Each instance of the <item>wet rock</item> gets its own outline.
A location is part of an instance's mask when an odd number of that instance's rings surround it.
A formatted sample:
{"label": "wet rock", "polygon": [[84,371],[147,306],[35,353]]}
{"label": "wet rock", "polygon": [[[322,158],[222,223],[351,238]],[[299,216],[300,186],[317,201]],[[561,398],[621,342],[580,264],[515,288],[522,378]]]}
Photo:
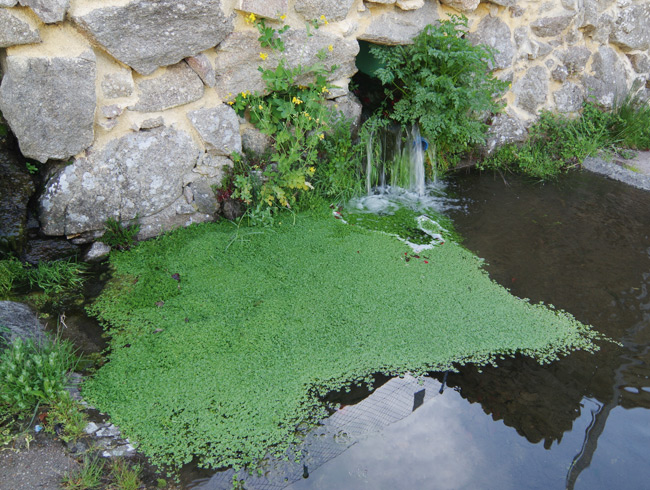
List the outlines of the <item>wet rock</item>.
{"label": "wet rock", "polygon": [[525,76],[515,83],[513,87],[513,91],[516,95],[516,105],[532,114],[536,114],[539,106],[545,103],[548,92],[549,73],[545,67],[539,66],[534,66],[528,70]]}
{"label": "wet rock", "polygon": [[0,8],[0,48],[5,48],[16,45],[38,43],[42,42],[38,29],[33,29],[28,22],[14,12],[4,8]]}
{"label": "wet rock", "polygon": [[222,210],[223,216],[227,219],[231,221],[235,220],[242,216],[244,212],[243,206],[241,202],[232,199],[228,199],[222,203]]}
{"label": "wet rock", "polygon": [[561,15],[563,16],[546,17],[540,18],[532,22],[530,26],[533,33],[540,37],[554,37],[558,35],[568,27],[574,15]]}
{"label": "wet rock", "polygon": [[65,17],[65,15],[69,6],[70,0],[19,0],[19,3],[24,6],[30,7],[44,23],[52,23],[61,22]]}
{"label": "wet rock", "polygon": [[94,242],[91,246],[86,252],[83,256],[83,262],[97,262],[106,259],[109,255],[111,250],[110,246],[102,242]]}
{"label": "wet rock", "polygon": [[488,132],[485,148],[485,153],[490,154],[497,148],[505,144],[512,143],[523,142],[527,136],[527,131],[523,123],[516,117],[504,113],[500,113],[494,118]]}
{"label": "wet rock", "polygon": [[515,53],[515,48],[511,39],[511,32],[507,24],[500,19],[495,17],[487,16],[481,20],[476,31],[468,35],[468,39],[475,45],[480,44],[487,45],[495,49],[494,62],[489,61],[489,69],[504,69],[510,67]]}
{"label": "wet rock", "polygon": [[286,14],[288,9],[288,0],[266,0],[262,2],[258,0],[240,0],[240,5],[237,9],[247,12],[252,13],[258,16],[274,19],[278,19],[282,15]]}
{"label": "wet rock", "polygon": [[84,432],[89,435],[92,434],[93,434],[99,430],[99,426],[95,423],[90,421],[84,429]]}
{"label": "wet rock", "polygon": [[[280,58],[277,53],[269,52],[267,60],[259,60],[260,47],[257,32],[233,32],[218,47],[215,61],[216,89],[222,100],[230,100],[238,93],[246,91],[263,93],[266,86],[257,67],[274,68],[278,63]],[[328,82],[351,77],[356,71],[356,56],[359,51],[358,41],[345,39],[334,34],[320,30],[311,30],[311,38],[305,29],[290,29],[284,34],[285,50],[282,56],[287,60],[287,65],[293,68],[299,65],[308,67],[320,62],[328,70],[336,65],[337,69],[327,75]],[[309,72],[295,82],[300,83],[313,79],[313,74]],[[318,59],[318,54],[322,49],[328,55],[322,62]],[[327,50],[329,46],[333,47],[332,51]]]}
{"label": "wet rock", "polygon": [[322,15],[326,17],[328,21],[339,21],[345,19],[352,6],[355,2],[354,0],[304,0],[296,3],[295,10],[304,16],[306,20],[319,19]]}
{"label": "wet rock", "polygon": [[119,437],[121,433],[118,427],[117,428],[114,424],[110,424],[110,425],[100,428],[93,434],[97,437]]}
{"label": "wet rock", "polygon": [[642,4],[630,6],[621,10],[615,21],[610,37],[610,42],[619,46],[622,48],[631,50],[635,49],[642,50],[646,50],[650,48],[650,6],[646,1]]}
{"label": "wet rock", "polygon": [[90,448],[89,443],[81,439],[76,441],[72,441],[68,443],[65,443],[67,448],[68,452],[77,456],[85,454]]}
{"label": "wet rock", "polygon": [[201,79],[206,86],[210,87],[214,87],[216,82],[214,69],[208,57],[204,54],[198,54],[198,55],[186,58],[185,60],[188,65]]}
{"label": "wet rock", "polygon": [[473,12],[478,6],[481,0],[440,0],[441,4],[447,5],[461,12]]}
{"label": "wet rock", "polygon": [[576,112],[581,109],[584,99],[584,90],[578,85],[572,82],[566,82],[561,89],[553,93],[554,100],[558,111],[566,113],[571,112]]}
{"label": "wet rock", "polygon": [[72,13],[72,19],[76,24],[114,57],[144,75],[149,74],[159,67],[174,64],[189,56],[193,56],[217,45],[234,29],[232,19],[226,17],[222,10],[220,0],[133,0],[123,5],[84,9],[81,14]]}
{"label": "wet rock", "polygon": [[77,57],[30,57],[15,55],[7,55],[5,62],[5,72],[0,89],[0,109],[18,140],[23,155],[44,162],[50,159],[66,159],[80,152],[92,143],[94,136],[93,128],[96,101],[95,90],[96,65],[95,56],[91,50]]}
{"label": "wet rock", "polygon": [[44,326],[40,322],[36,314],[28,305],[11,301],[0,301],[0,324],[7,328],[9,331],[0,330],[0,336],[6,341],[10,343],[14,342],[17,338],[24,340],[31,339],[37,342],[43,341],[46,337]]}
{"label": "wet rock", "polygon": [[198,75],[184,61],[164,69],[163,73],[156,77],[139,81],[136,85],[140,95],[138,102],[128,109],[141,112],[155,112],[186,104],[200,99],[204,92],[204,84]]}
{"label": "wet rock", "polygon": [[211,154],[227,156],[234,152],[242,153],[242,146],[237,115],[231,107],[225,104],[221,104],[213,108],[206,108],[193,111],[186,115],[199,134],[204,143],[206,148]]}
{"label": "wet rock", "polygon": [[245,152],[250,154],[259,156],[270,150],[272,143],[272,138],[253,127],[243,130],[242,135],[242,147]]}
{"label": "wet rock", "polygon": [[29,263],[36,264],[42,261],[50,261],[64,259],[74,257],[79,254],[79,247],[64,239],[31,239],[27,243],[24,255],[24,260]]}
{"label": "wet rock", "polygon": [[133,92],[134,87],[133,78],[130,71],[122,71],[104,75],[101,84],[102,93],[105,97],[110,99],[113,98],[126,97],[130,96]]}
{"label": "wet rock", "polygon": [[378,17],[372,19],[370,24],[364,33],[358,36],[358,39],[377,44],[391,45],[410,44],[415,36],[420,33],[425,26],[429,24],[433,24],[438,18],[438,11],[435,2],[426,2],[423,7],[417,10],[407,11],[399,11],[387,12]]}
{"label": "wet rock", "polygon": [[159,212],[174,203],[182,194],[182,176],[193,168],[200,152],[186,132],[164,127],[129,134],[108,143],[103,150],[91,153],[86,157],[76,159],[74,163],[63,168],[48,181],[40,201],[40,216],[43,233],[50,235],[71,235],[96,230],[103,230],[105,221],[110,217],[118,217],[121,221],[134,219],[137,215],[143,218]]}
{"label": "wet rock", "polygon": [[0,252],[9,252],[20,253],[25,245],[27,222],[27,208],[29,200],[35,189],[31,178],[22,162],[6,153],[1,153],[0,159]]}
{"label": "wet rock", "polygon": [[611,108],[617,97],[621,97],[626,94],[628,88],[627,84],[625,67],[622,61],[613,49],[605,46],[601,46],[598,51],[593,55],[592,68],[594,75],[587,75],[583,76],[583,82],[588,94],[595,97],[598,103],[607,108]]}

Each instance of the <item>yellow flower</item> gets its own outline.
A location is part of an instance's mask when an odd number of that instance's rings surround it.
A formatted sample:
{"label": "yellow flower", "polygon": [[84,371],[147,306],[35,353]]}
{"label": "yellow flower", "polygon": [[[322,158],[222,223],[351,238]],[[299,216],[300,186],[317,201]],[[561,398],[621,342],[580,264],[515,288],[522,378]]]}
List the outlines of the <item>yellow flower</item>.
{"label": "yellow flower", "polygon": [[247,96],[247,92],[241,92],[242,99],[243,98],[245,99]]}
{"label": "yellow flower", "polygon": [[261,104],[258,106],[259,110],[263,110],[263,106]]}
{"label": "yellow flower", "polygon": [[330,92],[327,87],[323,86],[322,91],[324,93],[328,93]]}
{"label": "yellow flower", "polygon": [[300,99],[294,96],[292,100],[292,103],[299,105],[300,104],[304,102]]}
{"label": "yellow flower", "polygon": [[256,16],[252,13],[250,13],[250,15],[246,17],[246,22],[249,23],[254,23],[256,19]]}
{"label": "yellow flower", "polygon": [[331,53],[332,52],[334,48],[333,49],[333,45],[330,44],[328,47],[328,49]]}
{"label": "yellow flower", "polygon": [[235,101],[233,100],[229,101],[227,103],[232,106],[233,105]]}
{"label": "yellow flower", "polygon": [[286,19],[286,15],[284,14],[279,16],[280,20],[284,21]]}
{"label": "yellow flower", "polygon": [[328,21],[326,19],[325,15],[321,15],[320,18],[321,21],[326,25],[328,25]]}
{"label": "yellow flower", "polygon": [[321,140],[324,139],[325,135],[324,137],[324,134],[320,133],[322,134],[319,134],[319,137]]}
{"label": "yellow flower", "polygon": [[268,56],[268,54],[266,53],[260,52],[259,55],[262,60],[266,60]]}
{"label": "yellow flower", "polygon": [[312,174],[316,173],[315,172],[315,167],[311,166],[310,168],[309,166],[309,172]]}

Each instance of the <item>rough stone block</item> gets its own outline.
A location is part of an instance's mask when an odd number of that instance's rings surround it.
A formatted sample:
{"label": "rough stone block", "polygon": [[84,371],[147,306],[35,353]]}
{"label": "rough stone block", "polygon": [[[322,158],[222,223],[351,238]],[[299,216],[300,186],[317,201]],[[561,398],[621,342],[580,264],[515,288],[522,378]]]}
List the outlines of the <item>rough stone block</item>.
{"label": "rough stone block", "polygon": [[159,67],[174,64],[189,56],[193,56],[220,43],[233,29],[232,19],[225,17],[219,0],[133,0],[124,5],[101,7],[72,16],[73,21],[113,56],[142,74],[149,74]]}
{"label": "rough stone block", "polygon": [[288,0],[266,0],[262,1],[256,0],[240,0],[238,10],[254,14],[260,17],[264,17],[273,19],[277,19],[282,15],[286,15],[288,8]]}
{"label": "rough stone block", "polygon": [[204,92],[204,84],[197,74],[184,61],[166,68],[162,74],[153,78],[138,81],[136,85],[140,96],[137,103],[129,108],[134,111],[145,112],[156,112],[189,103],[200,99]]}
{"label": "rough stone block", "polygon": [[491,154],[496,148],[508,143],[523,142],[526,138],[528,133],[524,125],[517,117],[503,113],[496,115],[488,131],[485,150],[487,154]]}
{"label": "rough stone block", "polygon": [[567,69],[569,74],[579,73],[583,71],[591,55],[591,51],[587,48],[583,46],[577,46],[558,54],[558,58],[563,62]]}
{"label": "rough stone block", "polygon": [[588,95],[595,97],[599,104],[607,108],[611,108],[617,99],[626,95],[628,88],[625,67],[618,55],[611,47],[601,46],[598,51],[593,55],[592,68],[594,75],[583,75],[583,82]]}
{"label": "rough stone block", "polygon": [[561,88],[560,90],[554,92],[553,95],[557,110],[565,113],[576,112],[581,109],[584,99],[584,90],[578,85],[572,82],[566,82]]}
{"label": "rough stone block", "polygon": [[237,116],[234,110],[227,105],[222,104],[217,107],[201,109],[187,113],[188,118],[199,134],[209,152],[216,155],[222,155],[227,156],[236,151],[241,153],[242,149],[241,137],[239,131],[239,124]]}
{"label": "rough stone block", "polygon": [[30,7],[44,23],[54,23],[63,21],[64,18],[69,6],[70,0],[20,0],[19,3],[24,6]]}
{"label": "rough stone block", "polygon": [[530,26],[533,33],[540,37],[554,37],[558,35],[568,27],[574,16],[572,15],[563,15],[561,16],[545,17],[535,20]]}
{"label": "rough stone block", "polygon": [[296,2],[295,11],[303,15],[308,20],[321,18],[322,14],[329,21],[339,21],[345,19],[352,6],[355,2],[354,0],[303,0],[305,1]]}
{"label": "rough stone block", "polygon": [[486,16],[481,20],[476,31],[470,34],[467,38],[474,44],[482,44],[487,45],[495,49],[494,62],[490,61],[489,64],[490,69],[504,69],[512,66],[512,60],[515,54],[515,48],[511,38],[511,33],[510,29],[505,22],[496,17]]}
{"label": "rough stone block", "polygon": [[25,44],[40,43],[41,39],[38,29],[32,29],[28,22],[22,19],[9,9],[0,8],[0,48],[5,48],[17,45]]}
{"label": "rough stone block", "polygon": [[481,0],[440,0],[440,3],[451,7],[461,12],[473,12],[478,6]]}
{"label": "rough stone block", "polygon": [[182,177],[197,164],[199,150],[186,133],[170,128],[158,128],[129,134],[110,142],[101,150],[90,153],[88,157],[76,159],[74,163],[64,167],[48,181],[39,202],[42,231],[48,235],[72,235],[94,230],[102,230],[106,220],[110,217],[126,220],[154,215],[169,206],[182,196]]}
{"label": "rough stone block", "polygon": [[536,114],[539,106],[545,103],[548,92],[549,73],[545,67],[539,66],[534,66],[528,70],[526,74],[513,86],[513,91],[516,95],[516,99],[515,104],[525,110],[532,114]]}
{"label": "rough stone block", "polygon": [[5,74],[0,87],[0,109],[18,140],[21,151],[24,156],[44,162],[50,159],[66,159],[78,153],[89,146],[93,142],[94,134],[93,129],[96,100],[95,88],[96,64],[94,53],[88,51],[78,57],[41,57],[7,56],[5,64]]}
{"label": "rough stone block", "polygon": [[429,24],[433,24],[438,18],[438,10],[435,2],[426,2],[421,9],[409,11],[395,11],[385,13],[378,17],[374,18],[364,33],[358,36],[358,39],[363,40],[377,44],[392,45],[411,44],[414,37],[421,32],[424,27]]}
{"label": "rough stone block", "polygon": [[107,98],[129,97],[133,92],[134,86],[131,72],[124,71],[122,72],[117,72],[104,75],[101,84],[102,94]]}
{"label": "rough stone block", "polygon": [[424,0],[397,0],[396,3],[397,7],[403,10],[416,10],[424,6]]}
{"label": "rough stone block", "polygon": [[622,48],[631,50],[635,49],[646,50],[650,48],[650,6],[646,1],[642,4],[630,6],[621,10],[615,21],[610,37],[610,42],[619,46]]}
{"label": "rough stone block", "polygon": [[186,58],[185,60],[190,67],[201,79],[206,86],[210,87],[214,87],[216,82],[214,69],[208,57],[204,54],[198,54],[198,55]]}

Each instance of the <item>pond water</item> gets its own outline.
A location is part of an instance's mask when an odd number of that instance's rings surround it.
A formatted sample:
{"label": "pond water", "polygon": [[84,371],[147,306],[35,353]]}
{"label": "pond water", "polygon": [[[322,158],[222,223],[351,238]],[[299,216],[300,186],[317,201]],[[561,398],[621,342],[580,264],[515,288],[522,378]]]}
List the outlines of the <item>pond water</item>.
{"label": "pond water", "polygon": [[[650,284],[650,194],[589,173],[571,173],[553,184],[540,184],[509,176],[468,174],[456,177],[449,187],[466,205],[451,215],[468,248],[487,261],[490,276],[519,296],[551,304],[566,310],[621,344],[605,343],[597,354],[576,353],[544,367],[524,358],[506,359],[496,368],[465,368],[449,375],[443,392],[427,387],[430,395],[411,415],[370,432],[337,457],[308,472],[309,477],[292,483],[290,489],[403,489],[519,488],[634,489],[648,488],[650,477]],[[443,379],[442,373],[432,375],[438,387]],[[267,488],[261,481],[246,488]],[[199,488],[219,488],[204,481]]]}

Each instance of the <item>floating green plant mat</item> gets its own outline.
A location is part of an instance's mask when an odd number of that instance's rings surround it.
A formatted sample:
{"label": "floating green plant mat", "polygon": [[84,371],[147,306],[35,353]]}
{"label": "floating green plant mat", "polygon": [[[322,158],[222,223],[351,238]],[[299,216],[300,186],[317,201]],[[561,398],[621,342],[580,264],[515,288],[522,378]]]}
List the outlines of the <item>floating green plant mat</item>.
{"label": "floating green plant mat", "polygon": [[109,362],[83,387],[86,398],[109,415],[156,463],[179,465],[195,459],[208,467],[243,466],[263,456],[270,447],[281,453],[292,442],[298,423],[325,415],[318,396],[381,372],[395,374],[449,369],[454,362],[487,363],[499,355],[521,352],[546,362],[575,349],[594,350],[595,333],[568,315],[521,300],[490,280],[475,256],[452,241],[418,256],[396,239],[329,218],[300,215],[295,225],[286,223],[273,229],[237,228],[232,223],[206,224],[184,229],[111,256],[117,278],[92,307],[96,315],[112,325],[112,351]]}

